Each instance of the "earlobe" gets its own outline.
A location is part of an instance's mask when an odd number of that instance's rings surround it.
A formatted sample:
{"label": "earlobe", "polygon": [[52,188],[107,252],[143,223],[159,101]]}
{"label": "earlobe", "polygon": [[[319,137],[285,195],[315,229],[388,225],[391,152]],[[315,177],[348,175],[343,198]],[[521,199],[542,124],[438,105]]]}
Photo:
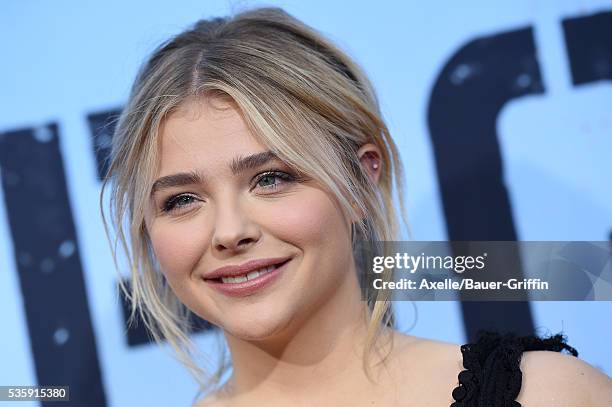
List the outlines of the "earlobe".
{"label": "earlobe", "polygon": [[379,148],[375,145],[371,143],[367,143],[362,146],[357,152],[361,165],[374,183],[377,184],[379,181],[382,169],[382,165],[381,154]]}

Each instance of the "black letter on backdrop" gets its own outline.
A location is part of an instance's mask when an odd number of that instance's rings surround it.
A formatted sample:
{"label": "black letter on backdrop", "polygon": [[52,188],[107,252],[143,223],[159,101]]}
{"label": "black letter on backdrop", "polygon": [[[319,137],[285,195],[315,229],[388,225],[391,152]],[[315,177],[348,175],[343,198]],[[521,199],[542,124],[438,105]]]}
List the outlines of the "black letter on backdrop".
{"label": "black letter on backdrop", "polygon": [[612,12],[603,12],[589,16],[564,19],[563,26],[567,50],[574,84],[579,85],[602,80],[612,80]]}
{"label": "black letter on backdrop", "polygon": [[[459,49],[448,61],[439,75],[433,89],[428,108],[428,122],[433,146],[449,240],[517,240],[507,191],[503,181],[501,156],[496,129],[496,121],[501,108],[510,100],[530,94],[540,94],[544,92],[536,56],[532,28],[528,27],[474,40]],[[488,302],[461,302],[467,337],[472,340],[479,329],[484,328],[513,331],[520,334],[533,333],[534,327],[528,302]],[[521,266],[516,264],[517,278],[522,278]]]}
{"label": "black letter on backdrop", "polygon": [[[93,332],[75,228],[69,203],[62,158],[58,141],[58,128],[56,124],[46,126],[0,133],[0,165],[3,189],[28,328],[31,347],[38,383],[42,385],[70,385],[70,406],[106,406],[106,400],[102,383],[95,338]],[[45,401],[42,406],[54,407],[56,403]]]}

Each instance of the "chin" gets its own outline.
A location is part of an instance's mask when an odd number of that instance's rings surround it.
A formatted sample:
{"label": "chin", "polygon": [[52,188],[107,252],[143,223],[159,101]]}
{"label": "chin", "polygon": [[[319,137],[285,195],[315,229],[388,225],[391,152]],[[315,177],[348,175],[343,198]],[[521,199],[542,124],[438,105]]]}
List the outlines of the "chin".
{"label": "chin", "polygon": [[283,332],[290,322],[292,318],[279,318],[278,316],[275,318],[270,317],[264,318],[254,318],[249,315],[243,320],[242,318],[234,321],[225,321],[222,325],[222,329],[229,334],[239,339],[251,341],[259,341],[271,339]]}

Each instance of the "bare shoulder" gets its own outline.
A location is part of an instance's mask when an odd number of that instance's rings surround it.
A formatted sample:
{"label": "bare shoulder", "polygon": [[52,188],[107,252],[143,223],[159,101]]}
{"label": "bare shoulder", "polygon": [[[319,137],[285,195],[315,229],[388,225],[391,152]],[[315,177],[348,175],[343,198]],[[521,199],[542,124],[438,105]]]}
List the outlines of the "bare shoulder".
{"label": "bare shoulder", "polygon": [[[522,380],[521,390],[516,400],[525,406],[534,407],[570,407],[612,407],[612,379],[603,372],[580,359],[563,353],[550,351],[527,351],[522,354],[521,362]],[[398,358],[403,369],[402,379],[412,383],[418,383],[419,394],[408,399],[418,405],[448,405],[453,390],[458,384],[458,375],[463,369],[463,358],[460,345],[446,342],[416,337],[410,337],[400,334],[396,337]]]}
{"label": "bare shoulder", "polygon": [[552,351],[528,351],[523,353],[520,366],[523,376],[521,389],[517,401],[530,407],[549,406],[575,406],[604,407],[612,406],[612,379],[607,375],[596,368],[574,356]]}
{"label": "bare shoulder", "polygon": [[453,343],[432,339],[406,335],[402,333],[397,332],[394,338],[398,351],[405,354],[409,353],[414,357],[416,353],[430,360],[438,361],[442,363],[446,363],[450,362],[452,366],[457,363],[462,366],[462,357],[460,345]]}
{"label": "bare shoulder", "polygon": [[463,369],[463,360],[459,344],[406,335],[398,333],[394,339],[396,359],[399,369],[398,376],[408,394],[401,395],[405,405],[433,406],[440,405],[450,405],[452,401],[452,392],[458,383],[458,375]]}

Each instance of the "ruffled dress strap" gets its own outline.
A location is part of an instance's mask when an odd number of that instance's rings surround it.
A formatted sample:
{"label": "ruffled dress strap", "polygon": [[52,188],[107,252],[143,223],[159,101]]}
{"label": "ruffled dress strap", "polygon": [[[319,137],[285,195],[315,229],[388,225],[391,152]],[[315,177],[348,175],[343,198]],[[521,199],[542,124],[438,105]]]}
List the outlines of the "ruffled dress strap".
{"label": "ruffled dress strap", "polygon": [[533,335],[518,337],[513,334],[504,334],[488,331],[479,331],[476,343],[461,345],[464,370],[459,373],[458,378],[459,385],[452,392],[453,402],[450,407],[522,407],[516,400],[522,386],[522,373],[520,369],[520,361],[524,351],[546,350],[560,352],[565,349],[574,356],[578,356],[578,352],[566,343],[566,336],[558,334],[544,339]]}

